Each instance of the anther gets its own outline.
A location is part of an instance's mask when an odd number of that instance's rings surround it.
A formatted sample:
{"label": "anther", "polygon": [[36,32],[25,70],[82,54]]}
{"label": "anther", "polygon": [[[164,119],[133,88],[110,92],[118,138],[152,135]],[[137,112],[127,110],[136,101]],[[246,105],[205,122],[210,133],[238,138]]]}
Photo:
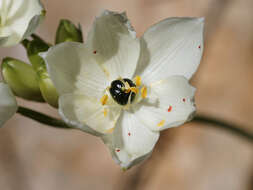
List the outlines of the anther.
{"label": "anther", "polygon": [[108,112],[106,108],[103,110],[104,117],[105,116],[106,117]]}
{"label": "anther", "polygon": [[162,127],[165,123],[165,120],[161,120],[157,125],[158,127]]}
{"label": "anther", "polygon": [[134,87],[130,87],[130,91],[135,93],[136,95],[138,92],[138,88]]}
{"label": "anther", "polygon": [[135,78],[135,82],[136,86],[141,86],[141,77],[137,75]]}
{"label": "anther", "polygon": [[100,99],[101,104],[104,105],[106,104],[108,99],[108,95],[104,94],[106,95],[102,95],[104,96]]}
{"label": "anther", "polygon": [[106,133],[112,133],[114,130],[114,128],[109,128],[111,129],[106,130]]}
{"label": "anther", "polygon": [[145,85],[143,88],[142,86],[141,93],[142,98],[146,98],[147,96],[147,87]]}

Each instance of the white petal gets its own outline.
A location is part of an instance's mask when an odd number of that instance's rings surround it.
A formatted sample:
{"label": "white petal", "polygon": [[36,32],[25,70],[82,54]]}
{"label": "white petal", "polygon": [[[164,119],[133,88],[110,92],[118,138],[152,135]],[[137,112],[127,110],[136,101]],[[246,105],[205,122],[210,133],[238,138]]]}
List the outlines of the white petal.
{"label": "white petal", "polygon": [[15,98],[13,94],[7,84],[0,82],[0,127],[9,119],[16,113],[17,109],[17,103]]}
{"label": "white petal", "polygon": [[[148,103],[148,97],[146,103],[145,101],[141,102],[135,110],[135,115],[150,129],[154,131],[158,131],[166,129],[171,127],[175,127],[181,125],[192,118],[195,111],[194,98],[195,88],[189,84],[187,79],[181,76],[173,76],[158,82],[151,85],[151,95],[152,103]],[[157,100],[154,104],[153,99],[157,98]]]}
{"label": "white petal", "polygon": [[119,77],[128,78],[132,78],[136,67],[139,56],[140,51],[140,47],[139,40],[136,38],[135,33],[128,20],[125,13],[121,14],[114,12],[104,11],[100,16],[96,18],[90,31],[88,34],[87,43],[89,48],[91,52],[95,52],[97,60],[104,68],[105,72],[109,74],[110,80],[114,80]]}
{"label": "white petal", "polygon": [[[39,0],[2,0],[0,4],[0,8],[2,13],[0,16],[4,22],[0,28],[0,45],[5,46],[9,46],[14,45],[18,43],[23,39],[27,37],[32,34],[39,24],[43,18],[45,13],[44,9],[42,5]],[[1,37],[8,37],[8,39],[3,41]],[[10,31],[7,34],[6,31]]]}
{"label": "white petal", "polygon": [[136,75],[142,76],[143,80],[146,84],[166,78],[173,75],[182,75],[189,79],[190,79],[197,69],[200,62],[203,50],[203,34],[204,18],[168,18],[154,25],[147,30],[141,40],[141,57],[138,64],[138,67],[136,71]]}
{"label": "white petal", "polygon": [[107,79],[105,74],[100,67],[96,62],[92,55],[83,44],[74,42],[65,42],[67,43],[62,43],[51,48],[50,48],[48,52],[43,54],[42,55],[47,64],[49,74],[57,90],[61,94],[68,93],[72,93],[77,91],[91,97],[101,98],[105,89],[108,84]]}
{"label": "white petal", "polygon": [[120,164],[122,168],[128,168],[138,163],[143,160],[148,158],[154,147],[159,137],[159,132],[153,132],[146,127],[145,127],[143,123],[138,120],[134,113],[132,113],[125,111],[121,116],[118,121],[115,130],[111,136],[107,136],[103,137],[104,142],[106,143],[108,147],[111,151],[113,158]]}
{"label": "white petal", "polygon": [[109,130],[114,128],[117,120],[120,114],[120,109],[114,108],[107,108],[107,115],[104,115],[104,108],[98,100],[89,98],[88,97],[80,94],[65,94],[60,96],[59,103],[59,112],[65,122],[73,126],[91,134],[100,135],[104,133],[108,133]]}

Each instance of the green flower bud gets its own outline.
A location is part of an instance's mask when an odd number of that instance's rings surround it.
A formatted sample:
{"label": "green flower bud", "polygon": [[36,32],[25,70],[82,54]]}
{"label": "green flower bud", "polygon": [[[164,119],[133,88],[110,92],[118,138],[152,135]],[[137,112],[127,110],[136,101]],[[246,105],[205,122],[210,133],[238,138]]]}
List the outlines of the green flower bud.
{"label": "green flower bud", "polygon": [[80,23],[77,28],[72,22],[68,20],[62,19],[59,24],[56,34],[55,42],[56,44],[69,41],[80,42],[82,43],[83,42],[81,26],[80,27]]}
{"label": "green flower bud", "polygon": [[37,77],[37,75],[32,66],[25,63],[19,60],[12,58],[7,57],[2,60],[2,66],[1,64],[2,71],[2,75],[5,81],[10,87],[16,96],[18,96],[28,100],[31,100],[40,102],[44,102],[44,100],[41,94]]}
{"label": "green flower bud", "polygon": [[48,73],[46,71],[40,70],[42,71],[38,72],[39,78],[39,86],[43,97],[46,102],[50,105],[56,108],[58,108],[58,99],[59,97],[57,92],[53,84],[51,78],[50,80]]}
{"label": "green flower bud", "polygon": [[28,40],[26,39],[22,41],[22,45],[26,48],[27,52],[27,55],[31,63],[36,71],[40,70],[42,68],[46,69],[44,68],[46,67],[44,61],[38,54],[41,52],[47,51],[49,48],[51,46],[39,37],[33,34],[32,36],[33,40]]}

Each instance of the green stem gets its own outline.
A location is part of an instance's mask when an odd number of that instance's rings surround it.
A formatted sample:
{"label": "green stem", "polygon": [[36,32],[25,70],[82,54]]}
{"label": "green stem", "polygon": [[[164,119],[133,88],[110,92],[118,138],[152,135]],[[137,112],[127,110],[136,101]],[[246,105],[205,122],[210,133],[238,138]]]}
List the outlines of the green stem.
{"label": "green stem", "polygon": [[[205,123],[206,124],[211,124],[210,126],[218,128],[221,128],[225,130],[235,134],[248,140],[253,142],[253,133],[251,133],[245,130],[240,128],[239,126],[229,123],[225,121],[218,120],[218,119],[205,116],[201,115],[197,115],[193,120],[193,122]],[[44,114],[21,106],[19,106],[17,113],[34,120],[47,125],[60,128],[72,128],[63,122],[63,121]]]}
{"label": "green stem", "polygon": [[43,123],[43,124],[59,128],[71,128],[70,126],[66,125],[63,121],[52,117],[36,111],[32,110],[31,109],[20,106],[19,105],[17,113],[41,123]]}
{"label": "green stem", "polygon": [[[201,115],[196,115],[198,116],[194,117],[193,122],[197,122],[201,123],[210,124],[210,126],[226,130],[237,135],[246,139],[253,142],[253,133],[245,130],[246,129],[243,129],[237,125],[235,125],[231,123],[224,121],[216,119],[218,118],[213,118]],[[245,126],[244,128],[246,128]]]}

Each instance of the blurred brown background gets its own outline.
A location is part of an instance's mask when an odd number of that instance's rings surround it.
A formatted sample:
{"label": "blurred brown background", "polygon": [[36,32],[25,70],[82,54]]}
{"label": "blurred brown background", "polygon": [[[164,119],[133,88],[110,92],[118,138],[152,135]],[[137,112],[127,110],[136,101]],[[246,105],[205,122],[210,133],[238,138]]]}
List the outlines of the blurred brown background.
{"label": "blurred brown background", "polygon": [[[154,190],[158,189],[187,190],[253,190],[253,143],[220,129],[194,123],[190,123],[181,127],[164,131],[150,159],[142,164],[123,173],[113,161],[109,153],[101,141],[97,138],[76,130],[63,130],[51,128],[37,123],[16,114],[0,131],[0,189],[7,190],[70,190],[88,189],[101,190]],[[91,0],[42,0],[47,10],[47,16],[37,33],[52,43],[57,26],[60,18],[68,18],[76,23],[80,22],[85,34],[96,15],[103,9],[108,9],[118,11],[126,11],[139,37],[151,25],[166,17],[175,16],[193,16],[206,18],[205,35],[205,50],[201,65],[192,82],[197,88],[196,101],[198,112],[229,121],[241,124],[253,133],[253,10],[253,0]],[[21,45],[13,48],[0,48],[0,59],[7,55],[26,60],[25,52]],[[57,116],[57,111],[47,105],[27,102],[19,99],[19,103]]]}

